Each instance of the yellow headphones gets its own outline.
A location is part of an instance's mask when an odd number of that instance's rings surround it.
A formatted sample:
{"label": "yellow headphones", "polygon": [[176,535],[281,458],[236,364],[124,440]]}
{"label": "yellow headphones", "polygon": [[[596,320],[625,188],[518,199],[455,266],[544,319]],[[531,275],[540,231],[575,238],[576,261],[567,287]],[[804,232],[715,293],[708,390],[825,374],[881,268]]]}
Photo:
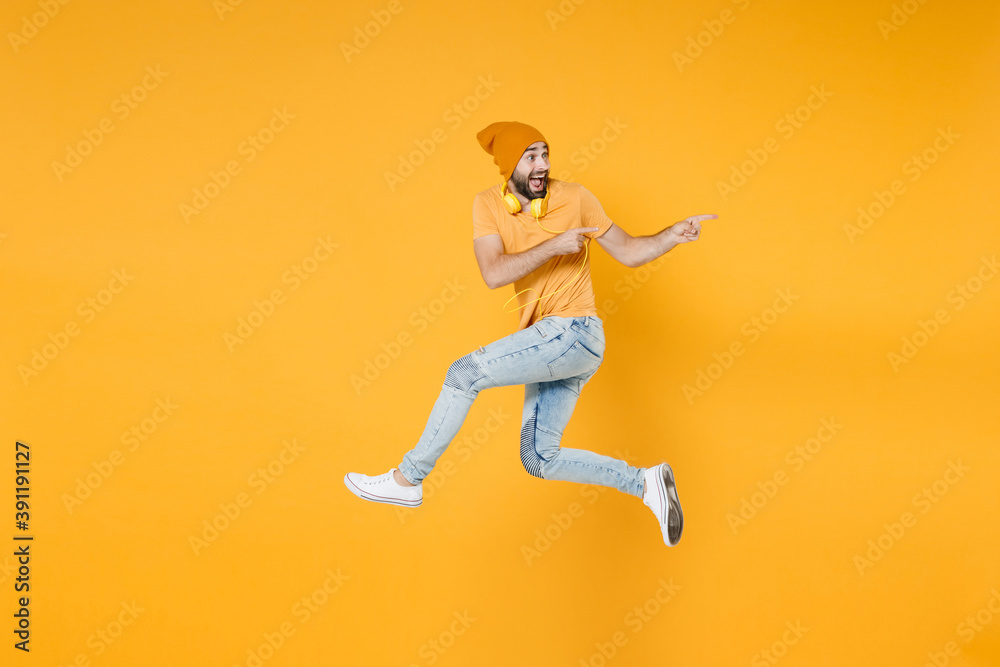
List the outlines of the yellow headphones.
{"label": "yellow headphones", "polygon": [[[522,211],[522,204],[514,194],[506,192],[507,180],[501,182],[501,194],[503,202],[510,213],[515,215]],[[531,200],[530,205],[530,212],[537,218],[544,216],[547,211],[547,206],[550,190],[547,188],[545,197]]]}
{"label": "yellow headphones", "polygon": [[[553,234],[558,234],[562,232],[548,229],[542,225],[538,219],[547,213],[547,206],[551,190],[547,188],[545,197],[530,200],[530,211],[540,228]],[[515,195],[506,191],[507,181],[503,180],[501,184],[501,197],[506,209],[513,215],[522,211],[522,205]],[[530,287],[519,291],[504,303],[503,309],[505,313],[514,312],[534,302],[553,295],[573,284],[569,281],[563,288],[529,301],[512,310],[508,310],[506,306],[521,293],[528,291],[538,291]],[[586,237],[587,241],[584,247],[585,253],[583,261],[574,279],[581,273],[588,260],[590,237]]]}

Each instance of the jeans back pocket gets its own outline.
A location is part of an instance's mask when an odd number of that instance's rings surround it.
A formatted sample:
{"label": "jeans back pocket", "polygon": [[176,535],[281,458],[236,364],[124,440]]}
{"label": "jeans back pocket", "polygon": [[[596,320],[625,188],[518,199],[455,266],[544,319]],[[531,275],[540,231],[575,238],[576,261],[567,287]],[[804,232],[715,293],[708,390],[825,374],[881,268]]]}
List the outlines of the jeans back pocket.
{"label": "jeans back pocket", "polygon": [[553,379],[561,379],[583,375],[592,374],[602,362],[602,356],[594,353],[582,344],[580,340],[574,340],[572,344],[557,358],[547,364]]}

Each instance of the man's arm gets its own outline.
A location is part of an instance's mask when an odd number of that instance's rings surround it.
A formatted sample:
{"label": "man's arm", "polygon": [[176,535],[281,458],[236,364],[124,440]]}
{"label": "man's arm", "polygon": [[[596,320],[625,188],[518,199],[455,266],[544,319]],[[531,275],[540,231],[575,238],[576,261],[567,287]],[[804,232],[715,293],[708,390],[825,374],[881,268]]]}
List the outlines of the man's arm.
{"label": "man's arm", "polygon": [[654,260],[680,244],[698,239],[701,227],[700,221],[719,217],[713,214],[690,216],[662,230],[656,234],[633,237],[615,223],[603,234],[595,239],[611,256],[624,265],[635,268]]}
{"label": "man's arm", "polygon": [[534,271],[550,259],[562,254],[574,254],[582,249],[584,243],[583,234],[599,230],[594,227],[572,228],[519,253],[505,254],[502,240],[499,234],[491,234],[474,239],[474,251],[483,278],[489,288],[494,289],[510,284]]}

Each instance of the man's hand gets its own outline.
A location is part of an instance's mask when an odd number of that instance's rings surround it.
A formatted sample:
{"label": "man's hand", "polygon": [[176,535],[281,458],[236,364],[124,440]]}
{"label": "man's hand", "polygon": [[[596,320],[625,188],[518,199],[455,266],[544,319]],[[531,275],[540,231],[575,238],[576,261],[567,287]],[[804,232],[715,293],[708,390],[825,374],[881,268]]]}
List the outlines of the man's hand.
{"label": "man's hand", "polygon": [[704,214],[691,216],[673,225],[668,229],[668,233],[672,234],[677,244],[698,240],[701,228],[700,221],[704,220],[717,218],[717,214]]}
{"label": "man's hand", "polygon": [[543,242],[548,245],[548,249],[555,255],[563,255],[574,254],[578,252],[582,249],[585,242],[584,235],[592,232],[599,231],[600,227],[581,227],[567,230]]}
{"label": "man's hand", "polygon": [[503,243],[499,234],[489,234],[475,239],[473,243],[475,255],[485,282],[491,290],[513,283],[535,270],[554,257],[579,252],[585,242],[584,234],[599,231],[600,227],[584,227],[566,230],[522,252],[509,254],[505,253]]}

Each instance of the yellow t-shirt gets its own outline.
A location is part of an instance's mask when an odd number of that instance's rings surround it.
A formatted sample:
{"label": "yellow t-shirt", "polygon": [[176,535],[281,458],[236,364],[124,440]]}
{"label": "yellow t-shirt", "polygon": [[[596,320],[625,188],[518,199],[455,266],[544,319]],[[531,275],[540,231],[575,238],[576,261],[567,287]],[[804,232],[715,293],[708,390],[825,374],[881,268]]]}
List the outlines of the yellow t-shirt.
{"label": "yellow t-shirt", "polygon": [[[581,227],[598,227],[599,231],[587,235],[594,239],[606,232],[613,224],[594,195],[582,185],[549,178],[549,198],[546,214],[537,220],[528,209],[512,215],[508,212],[501,199],[501,184],[496,185],[477,194],[473,204],[473,239],[496,233],[501,237],[506,255],[522,252],[556,235],[542,229],[538,223],[555,232]],[[596,247],[593,243],[575,254],[555,257],[514,283],[515,293],[529,288],[533,289],[517,295],[517,305],[529,304],[520,310],[519,330],[526,328],[545,316],[554,315],[569,317],[597,314],[590,272],[590,256],[581,273],[580,268],[586,252],[593,253]],[[505,307],[511,311],[515,306],[512,302]],[[555,295],[537,298],[558,291]]]}

